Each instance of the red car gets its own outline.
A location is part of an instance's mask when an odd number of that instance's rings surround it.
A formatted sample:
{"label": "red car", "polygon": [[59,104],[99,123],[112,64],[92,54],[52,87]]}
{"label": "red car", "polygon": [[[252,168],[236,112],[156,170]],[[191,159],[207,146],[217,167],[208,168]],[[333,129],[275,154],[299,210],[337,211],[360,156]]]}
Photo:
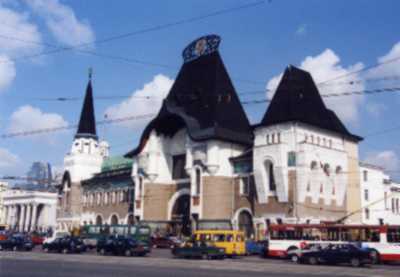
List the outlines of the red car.
{"label": "red car", "polygon": [[32,234],[31,236],[31,240],[34,245],[39,245],[43,244],[45,238],[43,238],[45,237],[38,234]]}
{"label": "red car", "polygon": [[155,248],[168,248],[170,249],[175,247],[176,245],[176,243],[172,240],[170,238],[164,237],[152,237],[151,242],[152,247]]}

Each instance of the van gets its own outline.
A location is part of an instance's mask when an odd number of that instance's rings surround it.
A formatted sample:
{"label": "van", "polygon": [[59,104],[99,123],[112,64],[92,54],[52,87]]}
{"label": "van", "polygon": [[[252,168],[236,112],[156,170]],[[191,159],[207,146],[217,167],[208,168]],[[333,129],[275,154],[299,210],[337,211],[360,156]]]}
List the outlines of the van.
{"label": "van", "polygon": [[246,253],[244,232],[240,231],[232,230],[199,230],[194,232],[194,240],[198,241],[211,242],[217,247],[222,248],[225,250],[226,255],[231,256],[241,255],[245,255]]}

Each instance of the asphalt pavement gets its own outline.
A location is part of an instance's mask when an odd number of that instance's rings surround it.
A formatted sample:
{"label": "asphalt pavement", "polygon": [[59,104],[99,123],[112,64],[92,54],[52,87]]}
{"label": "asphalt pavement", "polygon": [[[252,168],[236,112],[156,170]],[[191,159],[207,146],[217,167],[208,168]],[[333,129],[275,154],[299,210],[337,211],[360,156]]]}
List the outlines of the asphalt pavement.
{"label": "asphalt pavement", "polygon": [[190,260],[176,259],[172,257],[169,250],[162,250],[156,249],[147,257],[129,257],[99,256],[94,252],[82,254],[59,254],[55,253],[47,254],[37,250],[30,252],[0,252],[0,277],[53,277],[120,276],[139,276],[143,277],[158,276],[166,277],[171,276],[178,277],[197,276],[201,277],[206,276],[228,276],[232,277],[241,276],[341,276],[399,276],[400,266],[396,265],[383,265],[359,268],[353,268],[349,266],[321,266],[299,265],[284,260],[270,259],[262,259],[256,256],[221,260]]}

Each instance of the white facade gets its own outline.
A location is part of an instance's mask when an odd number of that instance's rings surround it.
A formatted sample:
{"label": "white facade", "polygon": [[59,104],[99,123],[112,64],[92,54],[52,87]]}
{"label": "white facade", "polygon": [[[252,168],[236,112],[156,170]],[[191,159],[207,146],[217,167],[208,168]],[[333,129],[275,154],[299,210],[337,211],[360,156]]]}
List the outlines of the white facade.
{"label": "white facade", "polygon": [[75,183],[87,179],[91,178],[95,173],[99,173],[101,169],[101,165],[103,161],[109,154],[109,147],[107,142],[103,141],[99,143],[98,141],[92,138],[78,138],[74,140],[72,145],[71,150],[64,159],[64,172],[68,171],[71,179],[71,183]]}
{"label": "white facade", "polygon": [[21,231],[46,230],[50,228],[54,229],[56,226],[56,219],[57,201],[58,197],[57,193],[50,192],[10,189],[4,194],[3,198],[5,210],[6,223],[10,229]]}
{"label": "white facade", "polygon": [[399,205],[400,197],[400,184],[392,182],[389,176],[384,173],[384,169],[379,167],[363,163],[360,163],[360,174],[361,188],[360,190],[362,202],[361,208],[362,216],[362,224],[368,224],[375,225],[379,224],[400,225],[400,209]]}
{"label": "white facade", "polygon": [[5,210],[4,208],[3,197],[8,188],[8,184],[9,183],[0,181],[0,224],[4,224],[6,223]]}
{"label": "white facade", "polygon": [[[276,196],[279,202],[287,202],[289,193],[288,170],[296,170],[296,177],[295,200],[299,203],[304,203],[307,196],[314,204],[318,203],[321,198],[325,205],[331,205],[333,201],[339,206],[344,205],[345,197],[346,193],[347,179],[345,172],[348,167],[348,159],[343,138],[333,133],[309,126],[298,123],[288,123],[267,127],[260,127],[255,130],[255,140],[253,161],[254,167],[254,173],[258,197],[260,203],[268,203],[268,196]],[[270,173],[269,164],[273,164],[273,172],[276,184],[276,189],[271,190],[268,177]],[[290,165],[289,156],[294,157],[294,162]]]}
{"label": "white facade", "polygon": [[[192,187],[190,190],[183,190],[174,195],[169,204],[171,210],[175,200],[183,193],[193,196],[197,196],[202,191],[196,191],[195,184],[195,174],[196,170],[200,171],[201,176],[216,176],[233,177],[234,175],[232,166],[229,159],[243,153],[245,147],[236,144],[214,140],[208,140],[204,142],[196,142],[190,139],[186,129],[182,129],[173,136],[157,135],[155,131],[152,131],[144,148],[138,156],[134,157],[132,169],[132,177],[135,183],[135,200],[143,201],[144,197],[144,188],[147,183],[169,184],[174,183],[190,183]],[[172,172],[173,168],[173,157],[179,155],[185,155],[185,170],[188,175],[187,179],[174,180]],[[200,220],[202,217],[202,210],[203,202],[196,206],[191,203],[191,213],[198,213]],[[135,208],[134,215],[143,218],[143,208]]]}

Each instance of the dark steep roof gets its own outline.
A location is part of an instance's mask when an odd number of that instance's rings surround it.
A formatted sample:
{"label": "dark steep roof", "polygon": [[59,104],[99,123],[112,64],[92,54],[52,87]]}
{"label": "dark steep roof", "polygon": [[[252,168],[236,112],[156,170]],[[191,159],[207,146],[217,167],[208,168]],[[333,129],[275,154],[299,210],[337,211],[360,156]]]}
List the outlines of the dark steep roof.
{"label": "dark steep roof", "polygon": [[220,41],[218,36],[213,35],[200,38],[189,45],[183,52],[185,62],[182,66],[172,87],[163,103],[158,115],[148,124],[143,133],[138,147],[125,155],[129,157],[139,154],[152,130],[171,136],[182,128],[187,127],[188,135],[195,141],[214,139],[246,145],[252,145],[253,139],[252,129],[221,58],[217,49]]}
{"label": "dark steep roof", "polygon": [[75,138],[93,138],[97,140],[96,126],[93,101],[93,96],[91,80],[89,80],[86,90],[86,92],[82,109],[79,123],[77,132],[75,136]]}
{"label": "dark steep roof", "polygon": [[355,141],[359,141],[363,138],[350,133],[334,112],[326,107],[310,73],[292,66],[288,66],[285,71],[271,102],[260,124],[255,126],[269,126],[292,121],[304,123],[340,134],[349,139]]}

